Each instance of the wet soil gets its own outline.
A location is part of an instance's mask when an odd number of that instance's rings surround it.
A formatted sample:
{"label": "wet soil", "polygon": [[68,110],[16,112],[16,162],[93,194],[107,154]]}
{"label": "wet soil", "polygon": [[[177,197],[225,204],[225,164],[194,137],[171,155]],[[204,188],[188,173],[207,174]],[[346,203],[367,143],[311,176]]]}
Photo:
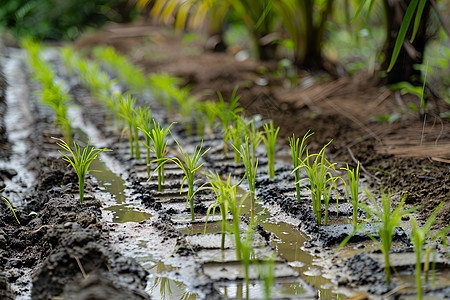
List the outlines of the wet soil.
{"label": "wet soil", "polygon": [[[305,201],[297,203],[288,157],[287,138],[293,134],[300,137],[308,130],[315,132],[309,143],[312,150],[319,150],[328,140],[333,139],[328,155],[342,166],[360,161],[365,170],[362,175],[365,186],[375,194],[382,188],[392,193],[395,202],[408,193],[408,206],[423,205],[416,215],[422,222],[441,201],[447,200],[450,186],[450,138],[447,119],[439,119],[436,114],[450,107],[437,98],[426,121],[408,112],[403,112],[400,120],[391,124],[374,122],[371,116],[401,112],[405,104],[416,99],[390,92],[373,84],[374,79],[362,74],[349,78],[332,79],[325,75],[302,72],[298,79],[298,87],[290,89],[283,86],[283,80],[272,74],[276,69],[276,62],[263,65],[269,72],[261,73],[261,64],[251,60],[239,61],[230,53],[203,52],[200,44],[184,44],[178,34],[146,24],[131,27],[111,26],[95,36],[85,37],[77,42],[78,47],[87,49],[98,44],[111,44],[145,68],[146,72],[165,71],[184,78],[186,82],[195,84],[192,92],[202,99],[215,99],[216,90],[220,90],[227,100],[236,84],[240,86],[241,104],[248,116],[258,114],[280,126],[278,159],[275,180],[262,175],[257,182],[258,211],[261,217],[255,240],[256,251],[263,257],[270,250],[277,250],[276,279],[280,286],[283,280],[303,293],[277,291],[279,298],[310,299],[320,297],[326,299],[358,294],[406,299],[415,292],[401,290],[402,283],[397,281],[388,287],[384,278],[383,262],[365,234],[356,234],[350,241],[349,252],[357,251],[355,255],[335,254],[334,249],[352,230],[349,220],[352,210],[351,203],[339,203],[339,216],[335,217],[337,199],[332,199],[328,213],[334,217],[332,226],[317,226],[306,190],[302,197]],[[86,202],[80,205],[76,195],[78,190],[76,175],[60,157],[48,136],[58,136],[48,112],[31,92],[39,88],[27,78],[26,84],[30,89],[27,105],[33,113],[31,134],[26,137],[27,164],[2,170],[0,184],[9,184],[20,176],[22,167],[34,175],[35,181],[5,195],[15,203],[23,203],[15,209],[22,225],[17,224],[6,202],[0,200],[0,297],[6,299],[22,298],[45,299],[60,297],[68,299],[148,299],[149,274],[163,262],[162,270],[155,277],[184,283],[189,291],[196,291],[192,298],[222,299],[236,288],[235,298],[243,297],[242,276],[236,261],[232,243],[228,242],[225,256],[217,254],[220,236],[216,230],[204,235],[193,229],[195,224],[203,224],[207,207],[215,199],[211,193],[197,193],[195,200],[196,222],[189,222],[190,212],[185,207],[185,190],[179,195],[179,183],[182,177],[177,169],[169,167],[164,193],[157,192],[155,180],[146,181],[145,162],[132,159],[125,148],[126,138],[121,139],[105,121],[105,111],[91,100],[89,91],[77,84],[71,86],[70,92],[76,103],[82,105],[82,122],[91,124],[98,132],[96,142],[115,150],[107,155],[120,166],[120,172],[127,180],[127,200],[144,206],[150,211],[142,221],[119,223],[104,221],[106,202],[94,177],[88,176]],[[212,148],[205,157],[205,169],[242,177],[244,169],[233,163],[233,155],[222,155],[220,136],[206,141],[204,146]],[[403,255],[411,250],[407,229],[397,228],[394,237],[396,251]],[[188,137],[181,127],[174,127],[174,134],[188,147],[196,147],[197,139]],[[450,207],[448,202],[438,214],[437,230],[448,225]],[[2,139],[2,160],[7,161],[12,152],[5,133]],[[438,266],[443,278],[448,278],[448,262],[443,256]],[[442,298],[450,283],[445,282],[439,287],[428,290]],[[165,119],[163,109],[152,106],[152,115]],[[369,223],[364,230],[376,236],[376,231]],[[406,263],[407,274],[414,273],[412,263]],[[266,173],[267,164],[263,158],[259,166]],[[283,229],[275,232],[271,227],[284,223]],[[291,254],[301,250],[304,256],[291,258]],[[176,146],[172,141],[168,147],[175,152]],[[260,85],[260,78],[265,78],[268,84]],[[282,252],[283,246],[289,243],[288,251]],[[295,235],[306,236],[293,242]],[[138,102],[145,103],[145,97],[138,97]],[[198,186],[206,181],[201,176]],[[261,298],[262,294],[256,294],[252,298]],[[358,217],[366,218],[361,210]],[[253,282],[257,282],[253,271]],[[144,255],[153,257],[150,261]]]}

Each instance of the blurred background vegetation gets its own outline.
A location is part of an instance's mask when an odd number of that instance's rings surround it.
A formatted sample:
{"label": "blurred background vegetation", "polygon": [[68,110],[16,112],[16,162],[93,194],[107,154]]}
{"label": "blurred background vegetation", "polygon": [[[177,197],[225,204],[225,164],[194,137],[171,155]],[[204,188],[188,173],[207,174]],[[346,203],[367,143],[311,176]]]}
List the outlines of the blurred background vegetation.
{"label": "blurred background vegetation", "polygon": [[[379,71],[381,83],[392,84],[402,82],[409,82],[420,86],[426,73],[431,88],[431,92],[440,94],[450,103],[450,77],[449,8],[450,0],[167,0],[2,0],[0,4],[0,26],[18,37],[27,36],[48,40],[75,39],[88,28],[98,28],[107,22],[129,22],[140,16],[154,22],[167,24],[185,32],[206,35],[208,48],[218,51],[225,50],[228,46],[238,44],[255,58],[262,60],[277,60],[287,73],[299,68],[311,71],[324,70],[333,75],[351,75],[361,70],[367,70],[370,74]],[[406,12],[410,5],[415,5],[413,18],[405,36],[396,64],[390,72],[386,72]],[[411,41],[414,23],[417,27],[415,38]],[[423,14],[415,17],[422,4]]]}
{"label": "blurred background vegetation", "polygon": [[15,37],[30,36],[39,39],[53,40],[70,39],[74,39],[80,35],[86,28],[93,27],[97,28],[109,21],[122,22],[129,22],[136,15],[136,11],[129,1],[118,0],[16,0],[2,0],[0,3],[0,27],[7,28]]}

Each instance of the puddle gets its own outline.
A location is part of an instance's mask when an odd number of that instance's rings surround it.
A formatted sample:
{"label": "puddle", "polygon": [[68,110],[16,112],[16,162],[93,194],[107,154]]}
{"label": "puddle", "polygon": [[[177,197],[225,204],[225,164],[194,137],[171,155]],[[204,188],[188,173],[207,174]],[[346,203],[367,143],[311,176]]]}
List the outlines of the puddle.
{"label": "puddle", "polygon": [[318,290],[319,298],[332,299],[345,296],[336,293],[328,287],[333,286],[329,280],[321,276],[321,272],[319,267],[313,265],[314,259],[308,252],[301,250],[301,246],[309,239],[301,233],[294,225],[282,222],[275,223],[269,218],[261,222],[261,224],[266,230],[275,234],[278,238],[273,241],[273,243],[276,247],[277,252],[280,256],[288,261],[292,267],[300,273],[302,278],[314,286]]}

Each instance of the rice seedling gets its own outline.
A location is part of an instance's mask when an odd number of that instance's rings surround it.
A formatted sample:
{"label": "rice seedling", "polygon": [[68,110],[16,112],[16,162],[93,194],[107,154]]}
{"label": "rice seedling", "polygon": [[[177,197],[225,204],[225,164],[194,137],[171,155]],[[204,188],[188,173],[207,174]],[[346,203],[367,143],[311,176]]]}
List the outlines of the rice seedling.
{"label": "rice seedling", "polygon": [[[207,215],[209,215],[211,209],[214,209],[219,201],[222,217],[222,238],[221,249],[224,250],[225,237],[224,233],[226,229],[230,234],[233,234],[236,248],[236,258],[241,261],[244,267],[244,275],[247,288],[247,297],[248,299],[249,270],[249,266],[251,262],[251,258],[253,253],[254,227],[255,223],[251,222],[246,233],[244,241],[241,237],[240,226],[241,222],[240,215],[241,206],[248,194],[243,195],[240,200],[238,200],[237,193],[237,188],[244,178],[241,179],[238,183],[232,184],[231,181],[231,175],[229,175],[227,181],[223,182],[217,172],[215,175],[211,174],[208,177],[210,183],[217,196],[216,203],[209,207],[208,210]],[[232,214],[232,224],[229,224],[226,219],[228,211]]]}
{"label": "rice seedling", "polygon": [[[226,182],[223,181],[218,173],[214,173],[210,172],[207,176],[209,182],[212,188],[216,195],[216,199],[215,203],[210,206],[207,211],[206,217],[205,228],[206,233],[206,228],[211,209],[213,210],[213,217],[214,217],[217,204],[219,204],[222,220],[222,230],[221,249],[224,250],[225,241],[225,237],[227,221],[227,216],[229,209],[230,203],[235,203],[233,199],[237,198],[236,197],[236,187],[239,186],[243,179],[236,183],[231,181],[231,173],[228,177]],[[232,200],[227,199],[231,197]]]}
{"label": "rice seedling", "polygon": [[322,200],[324,200],[325,206],[325,212],[324,225],[327,225],[328,217],[328,205],[331,194],[332,187],[336,187],[335,183],[338,177],[333,177],[329,170],[334,170],[335,163],[331,164],[325,157],[325,148],[332,142],[330,141],[316,154],[309,154],[306,148],[306,157],[301,162],[299,166],[294,170],[302,168],[306,171],[307,176],[310,183],[309,189],[311,193],[313,208],[314,213],[316,217],[316,221],[317,225],[321,225],[321,219],[322,215],[321,208]]}
{"label": "rice seedling", "polygon": [[50,66],[40,57],[40,44],[30,39],[25,39],[21,41],[22,47],[27,50],[29,57],[30,65],[34,73],[34,78],[42,84],[43,89],[41,95],[41,102],[54,110],[56,118],[55,125],[58,125],[62,134],[69,144],[71,141],[71,126],[69,121],[67,118],[67,111],[66,104],[70,98],[68,93],[58,84],[54,82],[56,77]]}
{"label": "rice seedling", "polygon": [[[133,135],[133,131],[136,127],[135,109],[134,108],[136,102],[136,98],[131,98],[130,94],[126,94],[126,98],[122,96],[120,101],[118,103],[120,110],[122,118],[127,122],[128,126],[129,136],[129,140],[131,156],[132,157],[134,156]],[[139,147],[137,147],[136,150],[136,158],[139,159],[138,155],[139,151]],[[138,146],[138,141],[136,143]]]}
{"label": "rice seedling", "polygon": [[[226,133],[229,126],[231,122],[235,117],[235,115],[243,111],[243,109],[238,106],[238,103],[240,96],[236,96],[237,91],[239,87],[236,86],[232,93],[231,98],[229,103],[225,103],[222,95],[219,90],[217,93],[220,101],[215,104],[215,111],[217,116],[221,120],[221,124],[223,128],[224,133]],[[228,144],[227,144],[229,137],[227,134],[224,134],[224,138],[223,151],[225,155],[228,151]]]}
{"label": "rice seedling", "polygon": [[206,125],[205,114],[206,116],[204,102],[196,102],[195,104],[196,110],[196,114],[195,112],[194,117],[197,133],[197,135],[202,138],[204,138],[205,130],[205,123]]}
{"label": "rice seedling", "polygon": [[191,88],[192,87],[188,86],[181,89],[175,89],[169,92],[174,96],[178,103],[179,111],[180,116],[182,125],[186,132],[188,137],[192,136],[192,123],[195,107],[196,109],[196,101],[194,97],[188,94]]}
{"label": "rice seedling", "polygon": [[240,163],[240,153],[238,149],[239,149],[242,144],[242,138],[246,135],[247,131],[247,127],[245,122],[244,120],[240,115],[236,114],[234,120],[234,124],[228,127],[226,131],[225,135],[229,135],[227,139],[230,139],[232,144],[234,148],[235,155],[234,157],[235,163]]}
{"label": "rice seedling", "polygon": [[221,243],[221,250],[225,250],[225,242],[226,224],[227,220],[226,220],[228,212],[228,202],[225,200],[226,194],[231,187],[231,174],[229,175],[226,183],[221,180],[219,173],[212,173],[208,175],[208,180],[213,190],[216,195],[216,200],[214,204],[209,207],[207,211],[206,218],[204,233],[206,233],[207,224],[208,222],[208,218],[212,208],[213,212],[213,217],[214,217],[217,204],[219,204],[220,211],[222,219],[222,223],[221,228],[222,232]]}
{"label": "rice seedling", "polygon": [[[428,269],[428,264],[429,254],[432,248],[428,247],[425,249],[425,243],[429,235],[429,231],[431,227],[436,221],[436,215],[439,210],[446,202],[441,202],[429,217],[423,227],[419,228],[416,219],[411,215],[410,219],[412,227],[411,240],[414,246],[416,257],[415,271],[416,279],[417,292],[419,300],[423,298],[422,291],[422,282],[421,278],[422,274],[422,261],[424,250],[426,255],[426,260],[424,265],[424,269]],[[443,229],[447,231],[450,229],[450,225],[449,227]],[[428,278],[427,273],[425,278],[426,282]]]}
{"label": "rice seedling", "polygon": [[393,237],[393,233],[396,226],[397,227],[402,216],[410,213],[418,209],[420,207],[414,207],[407,210],[402,210],[406,200],[406,194],[401,200],[401,201],[395,210],[391,212],[391,195],[387,194],[382,191],[382,207],[379,206],[373,196],[366,190],[365,191],[369,199],[372,203],[375,209],[370,208],[367,204],[361,203],[358,205],[368,213],[368,216],[378,218],[378,233],[381,241],[379,241],[371,235],[368,236],[378,245],[384,256],[385,264],[385,275],[387,284],[390,285],[391,280],[391,270],[389,258],[389,252],[391,248]]}
{"label": "rice seedling", "polygon": [[213,131],[216,119],[217,118],[216,103],[212,101],[207,100],[207,101],[202,102],[204,117],[206,118],[206,122],[208,126],[209,137],[213,139]]}
{"label": "rice seedling", "polygon": [[264,124],[265,136],[263,140],[265,144],[268,158],[268,167],[269,177],[272,178],[274,177],[274,163],[275,151],[276,141],[277,135],[280,129],[278,126],[276,130],[275,130],[272,119],[269,124]]}
{"label": "rice seedling", "polygon": [[306,139],[312,135],[313,135],[313,133],[309,133],[309,129],[306,134],[303,136],[302,141],[299,148],[299,138],[295,139],[295,134],[293,134],[292,138],[289,138],[289,143],[290,145],[294,168],[293,172],[295,177],[295,181],[296,193],[298,203],[300,203],[300,166],[302,161],[302,157],[304,152],[306,148],[306,144],[305,143]]}
{"label": "rice seedling", "polygon": [[120,80],[124,82],[133,89],[140,92],[144,90],[148,85],[148,80],[144,74],[143,70],[129,62],[127,58],[117,53],[113,47],[95,47],[92,52],[93,56],[106,64],[116,73]]}
{"label": "rice seedling", "polygon": [[247,133],[252,146],[252,159],[254,160],[256,154],[256,149],[259,145],[264,139],[264,137],[262,133],[258,130],[255,124],[255,119],[253,119],[248,122],[247,127]]}
{"label": "rice seedling", "polygon": [[75,150],[73,152],[70,147],[63,139],[52,138],[55,139],[58,146],[59,146],[71,154],[72,158],[65,154],[58,149],[58,152],[63,155],[63,159],[71,164],[75,171],[78,177],[79,181],[79,190],[80,202],[84,204],[84,182],[87,172],[92,161],[96,159],[99,153],[106,151],[112,151],[106,148],[101,149],[97,149],[92,146],[89,150],[90,141],[90,137],[86,147],[83,150],[75,141],[73,142]]}
{"label": "rice seedling", "polygon": [[187,195],[186,206],[189,201],[192,220],[193,221],[195,220],[194,207],[194,196],[196,192],[194,192],[194,176],[196,172],[202,167],[204,163],[200,164],[200,160],[211,148],[206,149],[202,154],[203,140],[202,140],[200,147],[196,146],[193,154],[190,157],[189,153],[184,152],[182,148],[179,144],[177,140],[172,136],[177,144],[180,152],[182,156],[182,160],[177,157],[169,158],[165,158],[154,160],[162,163],[162,165],[169,161],[173,162],[179,167],[183,170],[184,176],[181,183],[180,194],[181,194],[184,184],[185,179],[188,185],[188,193]]}
{"label": "rice seedling", "polygon": [[[20,225],[20,222],[18,218],[12,205],[8,199],[2,195],[0,195],[2,199],[6,201],[6,202],[9,206],[18,224]],[[0,193],[4,191],[6,189],[4,188],[0,190]]]}
{"label": "rice seedling", "polygon": [[151,111],[149,107],[141,108],[143,107],[138,107],[138,111],[136,113],[138,128],[144,133],[146,150],[146,154],[147,174],[150,175],[150,158],[151,140],[149,135],[145,134],[147,132],[151,132],[153,128],[153,125],[151,117]]}
{"label": "rice seedling", "polygon": [[356,171],[355,169],[350,169],[347,163],[346,168],[340,168],[347,171],[348,179],[348,187],[346,183],[346,188],[347,198],[349,201],[350,197],[348,189],[349,187],[350,191],[352,200],[353,214],[353,225],[354,233],[357,229],[358,223],[357,211],[358,207],[359,187],[359,183],[360,175],[359,168],[360,164],[358,160]]}
{"label": "rice seedling", "polygon": [[174,123],[170,124],[166,129],[162,128],[160,124],[153,119],[153,127],[150,132],[143,127],[140,127],[141,131],[143,131],[147,138],[151,140],[153,145],[146,145],[149,149],[155,153],[156,157],[157,166],[156,170],[158,170],[158,191],[161,191],[162,185],[164,182],[164,163],[163,159],[165,158],[166,151],[166,147],[168,142],[166,139],[166,135],[170,132],[170,128]]}
{"label": "rice seedling", "polygon": [[173,106],[172,99],[174,92],[178,90],[178,85],[182,83],[182,79],[173,76],[166,73],[153,73],[149,75],[149,81],[152,88],[152,91],[155,95],[157,101],[161,104],[165,103],[169,114],[172,114]]}
{"label": "rice seedling", "polygon": [[[258,164],[258,159],[253,157],[249,149],[249,139],[247,136],[245,139],[244,145],[241,145],[239,152],[243,160],[244,166],[246,170],[245,176],[247,177],[251,198],[251,223],[255,222],[254,221],[255,215],[255,206],[254,204],[255,202],[256,176]],[[232,146],[237,149],[234,145]]]}

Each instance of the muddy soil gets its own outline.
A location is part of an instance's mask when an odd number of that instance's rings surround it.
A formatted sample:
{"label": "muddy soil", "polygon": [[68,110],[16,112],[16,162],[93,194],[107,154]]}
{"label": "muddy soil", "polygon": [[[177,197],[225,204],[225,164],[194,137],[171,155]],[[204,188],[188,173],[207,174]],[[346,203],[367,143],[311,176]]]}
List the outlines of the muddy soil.
{"label": "muddy soil", "polygon": [[[332,199],[329,210],[332,221],[330,226],[316,226],[307,191],[302,194],[303,203],[296,203],[295,189],[288,157],[287,138],[293,134],[301,137],[308,129],[315,132],[308,146],[318,151],[328,140],[333,139],[328,155],[341,166],[353,165],[359,160],[364,167],[363,182],[375,195],[381,187],[392,193],[395,202],[408,193],[408,205],[423,205],[416,216],[424,221],[439,202],[447,200],[450,183],[450,137],[447,120],[434,116],[450,107],[438,98],[432,102],[433,108],[425,123],[416,115],[404,113],[396,123],[386,124],[371,121],[373,115],[398,113],[407,101],[418,101],[385,90],[373,84],[373,78],[360,74],[350,78],[316,80],[325,75],[302,73],[297,89],[283,88],[283,81],[271,74],[277,67],[273,62],[263,66],[270,72],[262,75],[261,64],[251,60],[238,61],[229,53],[202,52],[198,44],[183,44],[180,36],[147,24],[128,27],[111,26],[94,36],[83,38],[77,42],[78,47],[87,49],[98,44],[111,44],[145,68],[146,72],[167,71],[195,84],[193,92],[203,99],[215,99],[216,90],[221,90],[226,100],[236,85],[240,85],[241,105],[249,116],[257,114],[281,127],[275,180],[263,175],[257,181],[258,211],[261,217],[255,240],[257,259],[272,250],[277,251],[275,273],[277,298],[300,299],[331,298],[355,296],[408,299],[415,296],[413,288],[403,288],[402,280],[414,273],[408,229],[397,228],[395,234],[395,266],[401,273],[391,286],[386,285],[380,252],[371,244],[367,235],[356,234],[345,251],[336,256],[333,249],[353,230],[348,220],[352,212],[351,204],[340,202],[338,217],[336,196]],[[92,125],[97,132],[95,142],[112,149],[108,159],[120,165],[120,174],[127,179],[127,201],[144,206],[148,214],[140,221],[119,223],[107,219],[108,200],[104,200],[97,178],[88,176],[86,202],[82,206],[76,196],[78,190],[76,175],[60,157],[50,136],[60,136],[53,126],[49,110],[39,104],[32,92],[40,88],[26,76],[23,80],[29,91],[24,104],[32,111],[30,133],[24,137],[27,160],[13,167],[2,168],[0,184],[18,183],[16,190],[3,194],[14,203],[18,203],[16,213],[22,224],[17,223],[5,201],[0,201],[0,298],[49,299],[56,296],[66,299],[148,299],[149,269],[144,255],[153,256],[152,267],[158,267],[162,261],[164,269],[155,277],[185,283],[187,291],[195,291],[191,298],[221,299],[242,297],[242,277],[230,240],[223,255],[218,254],[220,235],[216,230],[203,236],[202,230],[208,205],[215,200],[210,192],[198,193],[195,199],[196,222],[189,222],[190,212],[184,206],[186,191],[179,193],[182,174],[174,167],[167,167],[168,174],[164,192],[157,193],[155,179],[148,181],[144,160],[132,160],[126,149],[126,137],[121,139],[111,126],[105,126],[105,110],[90,99],[90,92],[77,83],[70,87],[70,93],[77,104],[82,105],[80,122]],[[233,155],[222,155],[220,132],[215,139],[205,139],[205,147],[212,147],[205,157],[205,168],[226,175],[243,176],[244,169],[233,162]],[[437,259],[438,277],[445,282],[425,291],[442,299],[448,295],[448,260],[441,254]],[[187,137],[181,126],[174,126],[174,134],[189,149],[198,144],[199,139]],[[8,134],[3,134],[2,161],[10,162],[17,143],[8,146]],[[439,213],[436,228],[447,227],[450,208],[448,202]],[[152,117],[168,118],[162,108],[152,107]],[[34,181],[27,184],[19,180],[24,172],[32,173]],[[253,290],[257,289],[257,272],[252,270]],[[364,229],[376,237],[376,230],[369,223]],[[282,280],[296,291],[284,293]],[[301,251],[306,257],[291,257],[291,253]],[[260,168],[266,173],[267,162],[261,159]],[[4,99],[0,98],[0,113],[4,114]],[[139,104],[150,100],[137,94]],[[170,153],[176,151],[176,144],[169,142]],[[272,227],[282,223],[284,227],[275,232]],[[296,241],[282,239],[299,235]],[[26,71],[23,60],[17,67]],[[263,298],[262,294],[254,294],[253,299]],[[201,176],[198,186],[207,181]],[[267,83],[261,84],[261,77],[266,77]],[[359,217],[365,218],[365,212],[359,211]],[[233,288],[241,292],[231,296]],[[5,127],[12,132],[15,126]],[[289,244],[287,252],[281,249]],[[340,186],[339,197],[344,193]],[[134,31],[133,37],[125,36]]]}

